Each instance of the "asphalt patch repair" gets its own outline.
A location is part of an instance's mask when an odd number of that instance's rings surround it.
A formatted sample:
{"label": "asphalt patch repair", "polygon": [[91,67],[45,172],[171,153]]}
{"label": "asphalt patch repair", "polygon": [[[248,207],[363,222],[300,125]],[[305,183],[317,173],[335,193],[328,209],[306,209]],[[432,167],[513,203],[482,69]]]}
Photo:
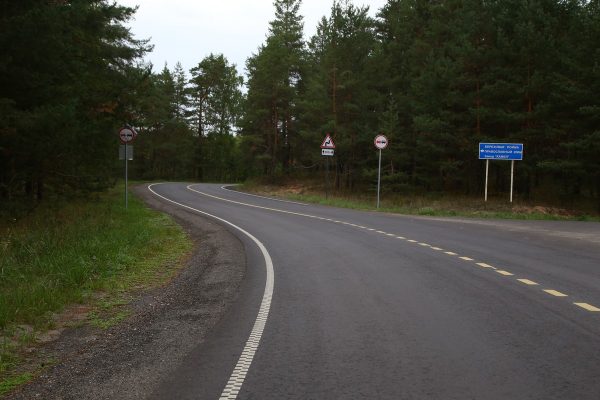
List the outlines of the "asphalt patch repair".
{"label": "asphalt patch repair", "polygon": [[194,250],[185,267],[169,284],[139,294],[127,307],[131,315],[116,325],[104,330],[87,324],[77,328],[68,328],[61,332],[59,337],[43,345],[37,351],[46,359],[54,360],[54,364],[33,381],[3,398],[10,399],[139,399],[148,397],[160,385],[162,373],[166,370],[174,370],[191,350],[201,344],[211,330],[221,319],[236,298],[246,270],[246,263],[243,244],[223,227],[205,217],[159,200],[148,191],[145,186],[138,186],[132,190],[151,207],[171,215],[185,230],[194,242]]}

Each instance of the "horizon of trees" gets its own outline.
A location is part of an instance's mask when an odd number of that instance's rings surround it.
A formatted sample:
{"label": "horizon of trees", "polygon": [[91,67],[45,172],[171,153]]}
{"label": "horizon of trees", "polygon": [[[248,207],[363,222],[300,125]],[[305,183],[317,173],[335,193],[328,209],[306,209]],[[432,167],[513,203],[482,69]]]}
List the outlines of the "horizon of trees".
{"label": "horizon of trees", "polygon": [[[600,210],[600,12],[599,0],[389,0],[374,18],[348,0],[333,1],[329,15],[322,17],[315,35],[305,40],[299,0],[274,0],[274,14],[266,39],[246,62],[246,83],[223,54],[209,54],[187,73],[180,64],[156,72],[141,59],[151,48],[146,41],[135,41],[123,25],[136,11],[104,1],[21,1],[4,7],[0,42],[5,50],[1,60],[0,127],[0,201],[105,188],[122,175],[116,156],[116,131],[125,122],[138,128],[132,172],[133,178],[217,181],[241,181],[254,176],[275,181],[283,177],[319,178],[325,169],[319,146],[328,132],[337,144],[332,169],[337,191],[371,190],[376,182],[377,155],[372,138],[383,132],[391,141],[384,153],[383,189],[399,193],[447,193],[478,195],[483,191],[484,163],[477,159],[478,142],[524,142],[524,159],[516,164],[515,186],[517,198],[558,202],[568,206],[580,201],[593,201]],[[508,191],[508,163],[490,163],[490,185],[496,191]]]}
{"label": "horizon of trees", "polygon": [[[377,162],[372,138],[383,132],[391,141],[384,153],[383,181],[385,190],[403,193],[444,192],[472,195],[483,193],[484,163],[478,159],[478,142],[524,142],[524,159],[516,164],[515,187],[519,198],[556,201],[568,206],[581,199],[593,200],[600,210],[600,108],[598,90],[600,83],[600,2],[571,0],[445,0],[389,0],[373,19],[365,7],[357,7],[347,0],[334,1],[329,16],[323,17],[314,36],[302,41],[302,20],[298,13],[299,0],[276,0],[275,17],[265,43],[248,62],[248,92],[241,130],[243,153],[250,153],[254,174],[274,177],[291,174],[314,176],[324,165],[318,146],[328,132],[337,144],[334,159],[335,186],[340,190],[370,189],[375,186]],[[489,183],[498,191],[508,191],[509,163],[491,162]]]}

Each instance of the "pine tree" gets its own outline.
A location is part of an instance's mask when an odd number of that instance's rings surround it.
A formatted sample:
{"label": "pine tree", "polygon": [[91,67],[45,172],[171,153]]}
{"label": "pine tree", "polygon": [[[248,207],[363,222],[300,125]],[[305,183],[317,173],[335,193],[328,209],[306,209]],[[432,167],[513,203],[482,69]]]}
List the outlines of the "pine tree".
{"label": "pine tree", "polygon": [[263,161],[263,167],[268,175],[274,175],[279,162],[282,171],[289,172],[290,165],[294,163],[294,147],[298,140],[297,117],[297,100],[302,81],[303,58],[305,45],[302,38],[303,22],[299,14],[300,0],[276,0],[274,4],[275,8],[275,19],[271,22],[266,44],[260,47],[258,53],[250,58],[247,63],[249,76],[247,101],[245,108],[247,114],[245,119],[243,132],[247,146]]}
{"label": "pine tree", "polygon": [[227,59],[222,55],[215,55],[211,54],[205,58],[195,67],[191,71],[190,90],[194,119],[198,134],[197,161],[198,176],[200,179],[219,180],[227,179],[228,167],[232,162],[235,140],[233,136],[234,130],[237,126],[241,109],[242,95],[240,88],[244,79],[238,75],[235,65],[230,65]]}
{"label": "pine tree", "polygon": [[189,102],[188,95],[188,91],[186,87],[187,83],[185,72],[180,62],[177,62],[172,73],[173,79],[173,90],[174,88],[173,99],[174,117],[180,121],[185,122],[188,115]]}
{"label": "pine tree", "polygon": [[7,197],[18,195],[22,188],[29,197],[42,198],[47,188],[62,194],[70,187],[80,191],[106,186],[111,180],[116,132],[119,124],[129,120],[135,99],[131,95],[137,88],[138,76],[143,75],[145,68],[137,65],[141,56],[150,49],[146,41],[136,41],[124,24],[135,13],[133,9],[102,1],[85,0],[57,2],[5,2],[1,17],[0,45],[3,51],[0,67],[0,101],[10,117],[3,120],[2,132],[8,132],[9,136],[1,138],[3,153],[0,163],[0,196]]}
{"label": "pine tree", "polygon": [[308,59],[312,67],[308,70],[306,87],[302,100],[302,124],[303,136],[314,144],[323,138],[325,133],[330,133],[336,144],[336,186],[352,189],[360,171],[374,154],[371,150],[373,138],[377,133],[378,120],[375,111],[382,108],[382,98],[379,94],[378,74],[373,55],[378,51],[374,28],[374,22],[367,14],[368,8],[358,8],[347,2],[333,2],[330,18],[324,18],[318,26],[317,33],[310,41]]}

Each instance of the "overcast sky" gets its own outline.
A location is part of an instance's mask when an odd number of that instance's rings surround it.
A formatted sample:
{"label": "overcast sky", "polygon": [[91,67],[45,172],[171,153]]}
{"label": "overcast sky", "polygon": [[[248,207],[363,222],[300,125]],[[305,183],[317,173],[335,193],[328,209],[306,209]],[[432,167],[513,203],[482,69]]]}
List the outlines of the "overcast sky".
{"label": "overcast sky", "polygon": [[[166,62],[171,70],[178,60],[186,71],[197,65],[203,58],[211,53],[223,53],[230,62],[236,64],[240,73],[245,73],[245,61],[265,40],[269,23],[274,17],[274,9],[272,0],[116,0],[121,4],[128,6],[140,6],[131,25],[132,31],[137,38],[150,38],[155,47],[153,52],[146,57],[153,63],[155,72],[161,70]],[[332,0],[303,0],[300,12],[304,17],[304,33],[307,38],[315,34],[318,21],[325,15],[329,17]],[[387,0],[353,0],[355,6],[370,6],[370,15],[374,16]]]}

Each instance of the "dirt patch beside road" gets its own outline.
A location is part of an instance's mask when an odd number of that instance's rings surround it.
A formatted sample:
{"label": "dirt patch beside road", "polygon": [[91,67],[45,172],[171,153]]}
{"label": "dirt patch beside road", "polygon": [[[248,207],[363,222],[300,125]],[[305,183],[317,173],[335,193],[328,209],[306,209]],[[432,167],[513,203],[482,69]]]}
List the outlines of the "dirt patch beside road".
{"label": "dirt patch beside road", "polygon": [[242,243],[221,226],[206,218],[170,204],[159,201],[143,185],[134,189],[135,193],[152,207],[169,214],[184,227],[196,245],[187,265],[175,279],[165,286],[138,295],[128,307],[131,316],[116,325],[104,330],[87,324],[81,327],[64,330],[57,339],[51,341],[39,349],[44,359],[56,359],[56,365],[46,371],[37,379],[6,398],[17,399],[143,399],[154,391],[165,371],[175,369],[186,354],[203,342],[207,334],[222,317],[236,298],[239,286],[245,274],[245,255]]}

